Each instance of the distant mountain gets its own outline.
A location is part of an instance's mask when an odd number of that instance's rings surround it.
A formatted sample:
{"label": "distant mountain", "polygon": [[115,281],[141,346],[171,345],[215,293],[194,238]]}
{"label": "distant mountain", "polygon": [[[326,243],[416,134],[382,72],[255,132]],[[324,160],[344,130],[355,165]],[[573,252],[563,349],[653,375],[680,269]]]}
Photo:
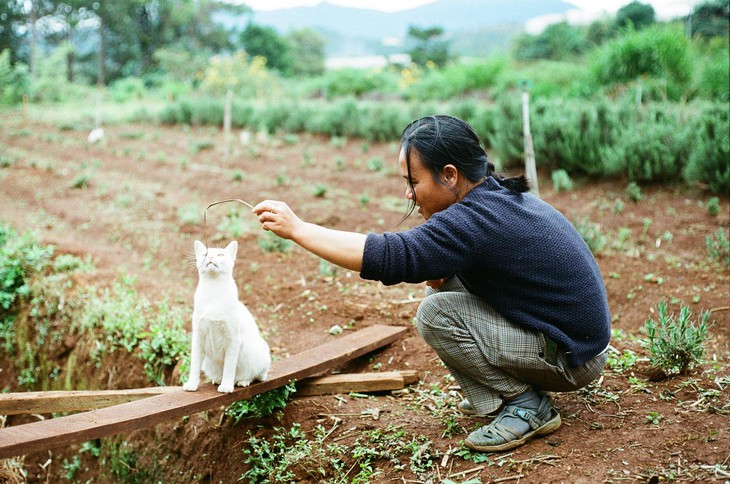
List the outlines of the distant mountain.
{"label": "distant mountain", "polygon": [[[301,7],[269,11],[255,11],[251,18],[256,24],[272,26],[283,35],[294,29],[309,27],[320,31],[328,41],[327,50],[329,56],[348,55],[382,54],[394,50],[382,43],[384,38],[405,40],[409,26],[429,27],[442,26],[451,39],[459,39],[465,35],[473,37],[479,32],[511,32],[513,36],[528,19],[547,14],[563,13],[576,7],[559,0],[439,0],[433,3],[403,11],[389,12],[367,9],[343,7],[324,2],[312,7]],[[496,35],[485,35],[485,41],[489,38],[495,39]],[[240,18],[237,24],[241,25]]]}
{"label": "distant mountain", "polygon": [[522,23],[531,18],[549,13],[562,13],[576,7],[559,0],[456,0],[440,0],[433,3],[407,10],[388,13],[376,10],[343,7],[324,2],[312,7],[302,7],[269,11],[256,11],[253,15],[254,22],[271,26],[284,33],[290,30],[307,26],[364,37],[405,36],[409,25],[428,26],[438,25],[449,31],[472,30],[487,26]]}

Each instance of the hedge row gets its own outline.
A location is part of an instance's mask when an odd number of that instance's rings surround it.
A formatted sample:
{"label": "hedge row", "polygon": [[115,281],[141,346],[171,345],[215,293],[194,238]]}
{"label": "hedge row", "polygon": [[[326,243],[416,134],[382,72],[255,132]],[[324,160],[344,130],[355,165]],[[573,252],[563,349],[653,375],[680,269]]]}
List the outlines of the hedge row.
{"label": "hedge row", "polygon": [[[606,98],[595,102],[570,99],[536,99],[531,106],[531,131],[538,165],[556,170],[563,169],[572,174],[585,174],[598,177],[626,175],[630,180],[644,183],[683,180],[702,182],[718,193],[730,192],[730,123],[728,106],[723,103],[700,102],[689,104],[665,102],[638,105],[631,100],[617,101]],[[503,169],[520,166],[523,158],[522,108],[519,96],[496,103],[461,100],[444,104],[358,101],[349,98],[333,102],[316,101],[262,104],[251,101],[234,103],[232,123],[235,127],[271,132],[309,133],[363,138],[372,141],[390,141],[399,139],[402,129],[415,118],[433,113],[448,113],[463,118],[474,127],[492,156]],[[223,121],[223,106],[220,100],[208,98],[184,99],[167,107],[160,115],[160,122],[167,124],[188,124],[221,125]]]}

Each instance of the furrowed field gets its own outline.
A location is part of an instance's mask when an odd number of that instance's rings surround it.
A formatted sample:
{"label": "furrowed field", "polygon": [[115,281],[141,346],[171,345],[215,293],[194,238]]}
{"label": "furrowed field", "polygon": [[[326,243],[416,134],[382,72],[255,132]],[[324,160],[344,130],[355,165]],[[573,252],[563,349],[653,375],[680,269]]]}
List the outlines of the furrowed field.
{"label": "furrowed field", "polygon": [[[0,482],[447,482],[726,482],[730,477],[730,124],[727,102],[727,43],[690,41],[675,27],[656,27],[651,33],[629,32],[579,62],[487,60],[443,68],[329,73],[304,81],[280,80],[254,59],[231,61],[243,79],[227,105],[225,84],[215,84],[209,66],[209,88],[178,91],[149,88],[140,79],[128,78],[101,90],[59,81],[62,99],[32,99],[0,107],[0,388],[4,392],[136,388],[161,385],[176,386],[187,373],[193,293],[198,279],[193,260],[194,239],[221,246],[238,239],[239,251],[234,273],[241,299],[253,313],[277,361],[375,324],[406,326],[407,334],[391,345],[336,370],[345,373],[415,370],[420,381],[396,392],[299,397],[290,386],[262,398],[191,415],[149,428],[0,462]],[[203,211],[213,202],[237,198],[253,204],[266,199],[284,199],[303,219],[336,229],[366,232],[399,231],[420,223],[416,215],[399,224],[407,208],[404,182],[397,168],[400,130],[414,117],[441,112],[462,117],[474,126],[501,172],[523,171],[522,88],[528,88],[540,196],[571,220],[593,252],[604,277],[613,318],[610,357],[602,378],[579,392],[554,395],[565,424],[556,432],[508,453],[478,454],[463,447],[462,440],[485,420],[461,415],[456,408],[462,397],[452,377],[416,331],[413,320],[426,285],[383,286],[336,267],[260,229],[256,218],[245,206],[228,202]],[[614,57],[639,43],[645,51],[652,42],[668,47],[674,62],[658,61],[656,73],[624,72]],[[58,415],[0,416],[0,427],[10,427]],[[91,143],[87,135],[103,120],[104,138]]]}

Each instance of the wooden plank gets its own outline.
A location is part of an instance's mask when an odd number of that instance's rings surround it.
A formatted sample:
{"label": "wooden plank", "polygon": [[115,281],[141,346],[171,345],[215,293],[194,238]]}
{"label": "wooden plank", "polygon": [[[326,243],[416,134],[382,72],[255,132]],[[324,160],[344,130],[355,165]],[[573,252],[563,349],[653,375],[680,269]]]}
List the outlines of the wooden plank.
{"label": "wooden plank", "polygon": [[0,459],[23,455],[70,445],[152,426],[167,420],[181,417],[241,400],[285,385],[292,381],[315,375],[389,344],[407,331],[407,327],[375,325],[331,341],[272,364],[267,382],[259,382],[247,387],[237,387],[232,394],[217,393],[215,385],[205,384],[196,392],[177,391],[115,406],[38,422],[0,429]]}
{"label": "wooden plank", "polygon": [[379,372],[352,374],[337,374],[303,380],[297,383],[297,393],[293,396],[313,396],[329,394],[346,393],[354,392],[363,393],[382,391],[389,391],[402,389],[407,384],[411,384],[419,380],[416,371],[393,371],[391,372]]}
{"label": "wooden plank", "polygon": [[102,408],[129,402],[161,394],[180,391],[180,387],[151,387],[145,388],[118,390],[76,391],[55,391],[25,392],[0,394],[0,415],[37,414],[62,413],[85,411]]}

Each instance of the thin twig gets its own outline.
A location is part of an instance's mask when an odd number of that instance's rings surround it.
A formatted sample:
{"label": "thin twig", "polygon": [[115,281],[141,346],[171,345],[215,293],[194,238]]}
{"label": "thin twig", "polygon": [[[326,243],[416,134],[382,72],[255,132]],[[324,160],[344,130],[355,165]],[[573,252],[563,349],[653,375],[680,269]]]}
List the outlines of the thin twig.
{"label": "thin twig", "polygon": [[521,474],[518,474],[518,475],[500,478],[496,479],[492,482],[496,483],[509,481],[512,480],[518,480],[525,476]]}
{"label": "thin twig", "polygon": [[447,478],[451,478],[459,476],[463,476],[469,474],[483,470],[486,466],[483,465],[472,469],[448,475]]}

